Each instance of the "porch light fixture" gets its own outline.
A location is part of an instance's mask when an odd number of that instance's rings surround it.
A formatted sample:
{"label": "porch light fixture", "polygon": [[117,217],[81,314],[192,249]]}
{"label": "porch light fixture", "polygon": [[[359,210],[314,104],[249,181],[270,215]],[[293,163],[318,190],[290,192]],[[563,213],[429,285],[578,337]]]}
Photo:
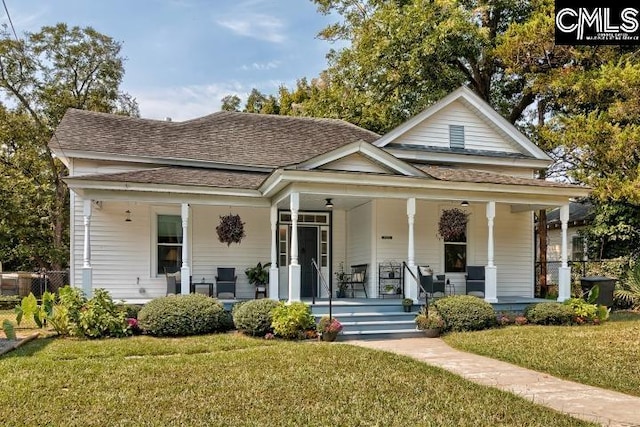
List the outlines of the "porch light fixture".
{"label": "porch light fixture", "polygon": [[462,201],[461,204],[462,207],[467,207],[469,206],[469,202],[465,200],[466,201]]}
{"label": "porch light fixture", "polygon": [[130,210],[126,210],[125,213],[125,222],[129,222],[133,221],[131,219],[131,212]]}
{"label": "porch light fixture", "polygon": [[325,208],[330,209],[332,209],[334,206],[331,198],[327,198],[326,201]]}

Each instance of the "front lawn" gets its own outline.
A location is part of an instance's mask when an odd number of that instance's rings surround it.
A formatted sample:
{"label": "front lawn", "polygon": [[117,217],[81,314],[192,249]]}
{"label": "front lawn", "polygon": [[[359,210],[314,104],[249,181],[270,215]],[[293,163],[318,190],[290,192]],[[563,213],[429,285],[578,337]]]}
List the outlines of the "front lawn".
{"label": "front lawn", "polygon": [[70,339],[39,339],[0,359],[0,396],[3,425],[237,425],[320,426],[335,425],[546,426],[573,426],[592,425],[534,404],[508,393],[471,383],[445,371],[405,357],[348,345],[307,342],[289,342],[255,339],[233,334],[223,334],[184,338],[161,339],[144,336],[90,341]]}
{"label": "front lawn", "polygon": [[535,370],[582,383],[614,390],[640,397],[640,313],[613,313],[610,320],[599,326],[515,326],[478,332],[450,334],[444,338],[446,342],[455,348],[498,359]]}

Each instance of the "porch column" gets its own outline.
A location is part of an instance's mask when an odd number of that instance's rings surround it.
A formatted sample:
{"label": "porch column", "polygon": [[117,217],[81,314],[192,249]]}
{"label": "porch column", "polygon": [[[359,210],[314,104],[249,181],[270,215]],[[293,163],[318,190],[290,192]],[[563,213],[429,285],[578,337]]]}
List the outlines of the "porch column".
{"label": "porch column", "polygon": [[299,193],[292,193],[290,196],[290,206],[292,226],[291,236],[290,253],[289,278],[289,295],[288,302],[300,301],[301,285],[301,268],[298,262],[298,232],[297,228],[298,222],[299,200]]}
{"label": "porch column", "polygon": [[571,267],[568,266],[568,238],[567,234],[569,215],[569,204],[561,206],[560,212],[562,244],[561,251],[561,266],[559,269],[559,284],[558,301],[563,302],[571,297]]}
{"label": "porch column", "polygon": [[[407,264],[412,273],[417,276],[417,270],[415,262],[414,228],[416,209],[416,198],[409,198],[407,201],[408,236],[408,245]],[[414,278],[407,274],[404,279],[406,293],[405,297],[410,298],[417,302],[418,294],[418,285]]]}
{"label": "porch column", "polygon": [[270,299],[277,300],[279,299],[279,271],[277,263],[278,259],[277,222],[277,206],[271,206],[270,214],[271,234],[271,265],[269,271],[269,287],[268,294]]}
{"label": "porch column", "polygon": [[189,229],[188,225],[189,223],[189,203],[182,203],[181,208],[182,232],[182,255],[181,278],[181,294],[186,295],[190,293],[190,280],[191,274],[189,264],[189,241],[188,237]]}
{"label": "porch column", "polygon": [[491,303],[498,302],[497,295],[497,269],[494,263],[494,229],[495,207],[495,201],[491,201],[487,203],[486,211],[486,215],[488,223],[488,245],[487,249],[488,253],[488,259],[487,266],[485,266],[485,301]]}
{"label": "porch column", "polygon": [[92,201],[89,199],[85,199],[83,206],[84,232],[83,260],[82,277],[82,290],[86,297],[90,298],[92,295],[92,276],[91,255],[90,232],[90,227],[92,212]]}

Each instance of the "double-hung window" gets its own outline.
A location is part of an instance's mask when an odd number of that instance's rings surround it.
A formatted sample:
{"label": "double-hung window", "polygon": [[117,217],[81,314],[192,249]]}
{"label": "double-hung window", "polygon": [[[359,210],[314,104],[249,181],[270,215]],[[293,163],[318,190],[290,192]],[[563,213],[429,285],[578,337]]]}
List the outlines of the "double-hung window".
{"label": "double-hung window", "polygon": [[182,262],[182,245],[183,239],[182,230],[183,232],[181,217],[178,215],[157,215],[157,274],[163,274],[167,272],[171,273],[179,270]]}

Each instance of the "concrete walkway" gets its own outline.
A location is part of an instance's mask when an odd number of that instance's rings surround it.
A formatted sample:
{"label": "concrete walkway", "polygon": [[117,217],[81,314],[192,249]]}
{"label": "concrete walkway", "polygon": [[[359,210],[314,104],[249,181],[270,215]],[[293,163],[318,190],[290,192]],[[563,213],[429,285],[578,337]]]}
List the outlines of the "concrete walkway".
{"label": "concrete walkway", "polygon": [[474,382],[514,393],[534,402],[581,419],[599,423],[605,426],[640,426],[640,397],[635,397],[616,392],[572,382],[489,358],[455,350],[440,339],[418,338],[404,339],[349,341],[348,344],[356,345],[406,355],[429,364],[443,368]]}

